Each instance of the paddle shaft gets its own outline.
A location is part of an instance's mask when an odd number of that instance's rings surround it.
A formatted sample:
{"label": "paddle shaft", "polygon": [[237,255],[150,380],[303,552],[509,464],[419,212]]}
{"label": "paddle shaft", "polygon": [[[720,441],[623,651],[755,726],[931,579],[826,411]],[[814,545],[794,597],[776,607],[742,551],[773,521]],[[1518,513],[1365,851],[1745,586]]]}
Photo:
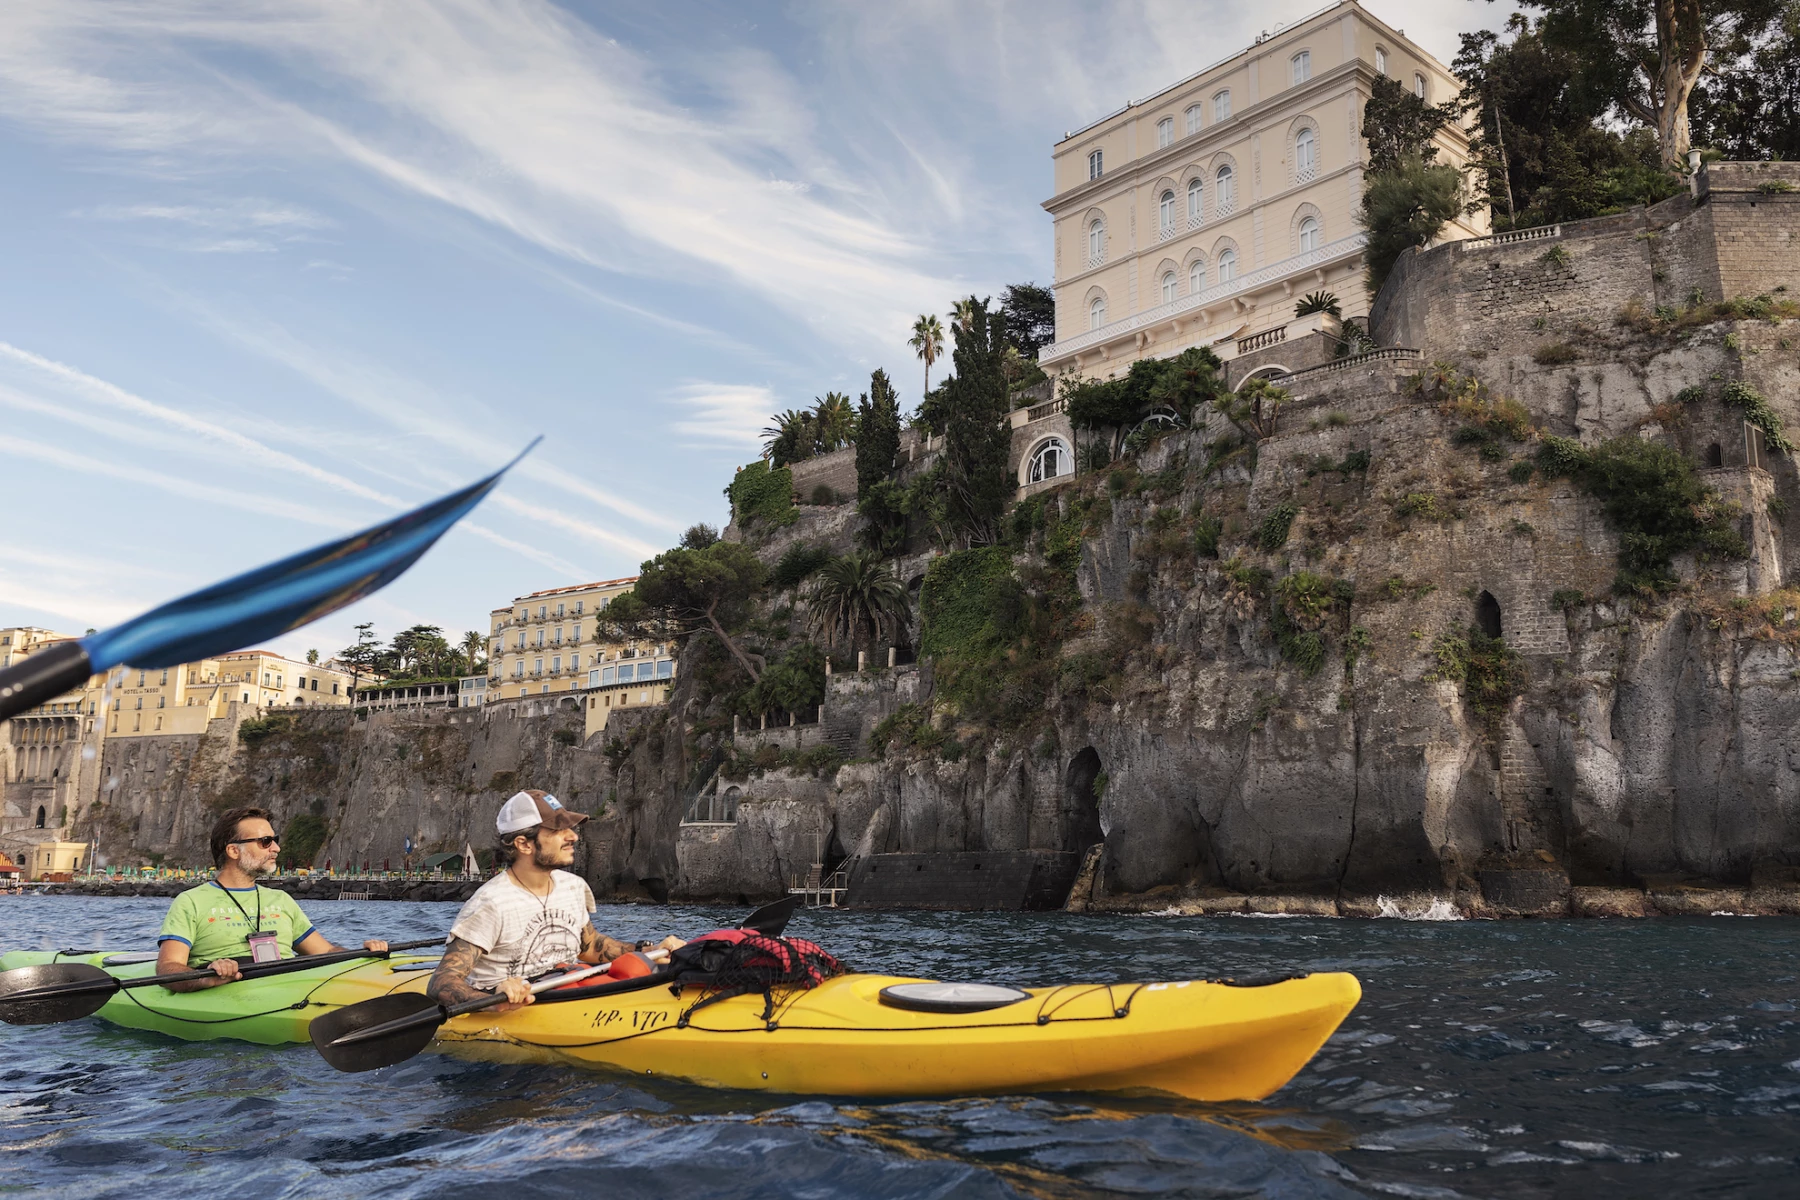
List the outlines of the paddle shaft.
{"label": "paddle shaft", "polygon": [[[438,1005],[415,1014],[346,1034],[330,1043],[335,1046],[348,1045],[375,1040],[381,1037],[427,1025],[440,1025],[454,1017],[479,1011],[507,1002],[507,996],[503,993],[471,1000],[450,1006]],[[605,972],[613,965],[609,961],[560,975],[550,976],[530,986],[530,993],[534,995]]]}
{"label": "paddle shaft", "polygon": [[[130,979],[111,978],[107,980],[79,981],[28,990],[1,997],[0,1002],[8,1003],[104,990],[117,990],[197,980],[218,976],[211,968]],[[279,975],[361,958],[384,958],[396,952],[443,945],[440,938],[391,945],[387,951],[349,950],[320,955],[303,955],[266,964],[254,964],[240,968],[239,980]]]}
{"label": "paddle shaft", "polygon": [[0,671],[0,721],[79,687],[94,673],[86,651],[79,642],[71,640],[54,644]]}

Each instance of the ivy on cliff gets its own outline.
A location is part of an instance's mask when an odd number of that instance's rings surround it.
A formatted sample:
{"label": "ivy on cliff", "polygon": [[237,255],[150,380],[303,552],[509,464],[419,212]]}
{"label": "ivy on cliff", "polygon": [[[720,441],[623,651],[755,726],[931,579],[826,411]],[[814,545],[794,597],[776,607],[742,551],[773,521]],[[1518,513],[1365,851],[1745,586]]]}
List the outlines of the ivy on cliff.
{"label": "ivy on cliff", "polygon": [[1704,558],[1747,558],[1749,548],[1733,525],[1740,513],[1701,480],[1693,465],[1677,449],[1626,434],[1589,449],[1569,437],[1546,436],[1538,454],[1539,468],[1548,476],[1571,477],[1584,491],[1600,500],[1611,525],[1620,533],[1619,570],[1613,589],[1620,594],[1652,595],[1672,589],[1677,582],[1670,568],[1673,555],[1692,551]]}
{"label": "ivy on cliff", "polygon": [[742,528],[755,519],[775,527],[790,525],[798,519],[798,510],[792,500],[793,487],[791,470],[786,467],[771,469],[767,462],[759,460],[741,468],[724,491],[731,504],[734,521]]}

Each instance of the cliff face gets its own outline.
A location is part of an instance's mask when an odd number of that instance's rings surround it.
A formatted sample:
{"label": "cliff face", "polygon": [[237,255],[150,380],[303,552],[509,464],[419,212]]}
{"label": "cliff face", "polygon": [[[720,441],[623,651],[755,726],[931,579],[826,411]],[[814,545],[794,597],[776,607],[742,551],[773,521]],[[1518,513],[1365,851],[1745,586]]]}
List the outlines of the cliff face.
{"label": "cliff face", "polygon": [[[311,810],[331,826],[321,860],[398,862],[407,835],[425,852],[488,844],[493,810],[517,786],[543,786],[590,813],[584,867],[601,895],[749,899],[776,894],[815,864],[883,853],[1102,849],[1090,894],[1104,898],[1174,889],[1355,895],[1481,887],[1483,874],[1529,867],[1593,887],[1688,875],[1736,885],[1800,868],[1800,592],[1792,588],[1800,478],[1771,438],[1800,427],[1800,312],[1780,297],[1733,305],[1704,285],[1748,277],[1772,290],[1793,254],[1750,269],[1726,234],[1759,204],[1777,229],[1800,224],[1800,200],[1720,171],[1718,195],[1542,235],[1455,245],[1404,258],[1372,318],[1393,349],[1297,373],[1272,437],[1235,446],[1222,416],[1164,436],[1110,469],[1032,496],[1016,512],[1004,586],[971,606],[1007,615],[1010,642],[973,666],[946,658],[829,678],[822,723],[733,731],[721,698],[731,667],[706,639],[689,643],[669,707],[621,715],[584,746],[576,702],[527,701],[433,714],[310,714],[250,747],[224,727],[197,738],[107,746],[108,802],[93,816],[104,852],[199,860],[211,812],[253,798],[287,818]],[[1604,494],[1555,462],[1610,446],[1662,446],[1702,490],[1660,516],[1707,530],[1709,541],[1676,543],[1659,587],[1615,592],[1623,563],[1652,560],[1643,528],[1621,526],[1631,489]],[[801,542],[848,549],[857,525],[848,505],[807,506],[781,531],[740,531],[771,564]],[[747,636],[771,648],[803,629],[804,603],[767,596]],[[915,589],[931,561],[922,555],[900,564]]]}

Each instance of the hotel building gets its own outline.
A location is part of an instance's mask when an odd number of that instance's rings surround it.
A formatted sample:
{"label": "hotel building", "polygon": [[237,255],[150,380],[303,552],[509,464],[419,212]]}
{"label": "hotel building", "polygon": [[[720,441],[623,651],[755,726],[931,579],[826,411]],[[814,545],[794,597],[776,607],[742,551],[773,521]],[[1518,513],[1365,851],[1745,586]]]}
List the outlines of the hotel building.
{"label": "hotel building", "polygon": [[661,702],[672,682],[678,646],[666,638],[621,638],[610,635],[602,613],[611,601],[633,589],[636,576],[531,593],[490,612],[489,676],[483,694],[487,703],[536,695],[605,689],[606,708],[612,706],[611,692],[626,684],[645,694],[640,703]]}
{"label": "hotel building", "polygon": [[[1064,137],[1053,149],[1054,196],[1043,204],[1053,217],[1057,340],[1039,355],[1045,371],[1113,378],[1139,358],[1171,356],[1193,346],[1211,346],[1226,360],[1280,339],[1301,296],[1314,290],[1335,292],[1347,320],[1367,315],[1370,301],[1363,279],[1365,235],[1357,225],[1366,149],[1359,130],[1376,77],[1387,75],[1432,104],[1452,99],[1461,86],[1442,64],[1354,0],[1344,1],[1264,37],[1244,50]],[[1460,167],[1468,163],[1468,137],[1459,127],[1438,134],[1438,161]],[[1487,233],[1485,214],[1461,216],[1440,234],[1444,241]]]}

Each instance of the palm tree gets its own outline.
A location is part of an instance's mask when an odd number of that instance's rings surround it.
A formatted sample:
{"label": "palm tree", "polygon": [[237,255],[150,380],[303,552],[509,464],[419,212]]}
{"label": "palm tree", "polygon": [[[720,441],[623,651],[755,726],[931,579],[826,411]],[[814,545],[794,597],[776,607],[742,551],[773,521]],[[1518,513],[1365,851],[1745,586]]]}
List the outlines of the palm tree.
{"label": "palm tree", "polygon": [[808,596],[812,623],[815,633],[835,647],[841,637],[848,641],[853,655],[859,647],[864,630],[870,630],[878,640],[885,629],[897,637],[905,625],[909,609],[905,588],[897,576],[872,551],[856,551],[832,560],[819,570]]}
{"label": "palm tree", "polygon": [[478,665],[484,656],[487,644],[486,636],[476,630],[467,630],[461,638],[460,649],[466,661],[466,670],[468,674],[478,674]]}
{"label": "palm tree", "polygon": [[951,315],[956,323],[964,332],[972,331],[975,303],[974,296],[953,302]]}
{"label": "palm tree", "polygon": [[828,392],[825,396],[816,400],[812,415],[817,448],[821,453],[835,450],[854,441],[856,416],[849,397],[841,392]]}
{"label": "palm tree", "polygon": [[925,363],[925,393],[930,394],[929,373],[932,365],[941,354],[946,334],[936,315],[920,315],[913,326],[913,336],[908,343]]}
{"label": "palm tree", "polygon": [[813,412],[790,409],[771,417],[773,424],[762,431],[766,455],[770,460],[771,467],[776,468],[810,457],[814,451],[817,438]]}

